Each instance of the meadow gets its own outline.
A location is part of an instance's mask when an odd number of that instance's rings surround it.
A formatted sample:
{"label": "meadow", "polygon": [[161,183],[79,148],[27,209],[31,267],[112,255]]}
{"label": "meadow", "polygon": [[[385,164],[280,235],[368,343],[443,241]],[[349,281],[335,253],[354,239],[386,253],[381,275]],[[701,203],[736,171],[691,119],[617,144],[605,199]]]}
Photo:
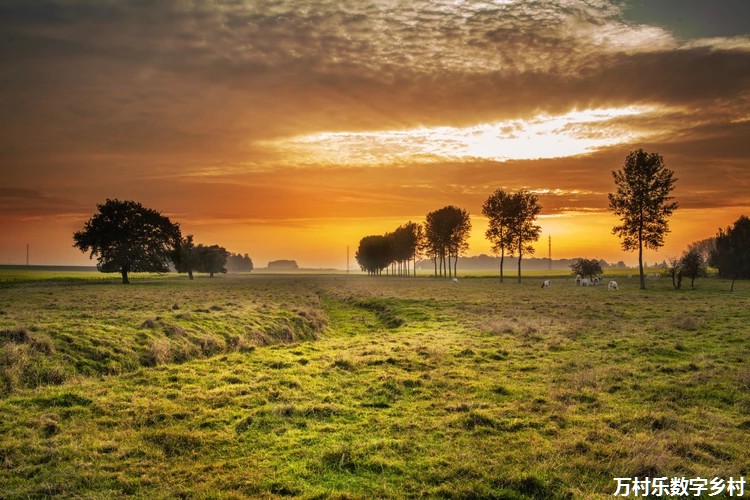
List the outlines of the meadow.
{"label": "meadow", "polygon": [[44,272],[0,277],[0,498],[54,497],[243,498],[612,498],[616,477],[674,476],[720,478],[750,476],[750,285],[740,281],[732,294],[727,282],[712,278],[675,292],[667,278],[648,282],[649,290],[639,291],[637,279],[619,275],[620,290],[576,287],[569,276],[553,275],[550,289],[540,289],[542,275],[526,278],[522,284],[490,276],[464,277],[458,283],[428,277],[402,278],[336,274],[230,275],[190,280],[183,276],[138,275],[127,287],[109,279]]}

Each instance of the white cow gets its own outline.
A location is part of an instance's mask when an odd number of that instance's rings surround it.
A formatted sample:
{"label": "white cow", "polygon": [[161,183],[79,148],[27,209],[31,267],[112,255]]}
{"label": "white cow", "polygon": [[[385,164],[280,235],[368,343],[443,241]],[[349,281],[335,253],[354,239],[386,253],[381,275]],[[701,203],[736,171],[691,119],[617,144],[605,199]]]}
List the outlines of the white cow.
{"label": "white cow", "polygon": [[593,285],[597,285],[601,282],[601,278],[597,276],[593,278],[592,283]]}
{"label": "white cow", "polygon": [[576,280],[575,280],[577,285],[579,285],[581,284],[582,276],[579,274],[580,275],[576,275]]}
{"label": "white cow", "polygon": [[544,280],[542,286],[542,288],[548,288],[552,285],[551,284],[550,280]]}
{"label": "white cow", "polygon": [[611,279],[608,283],[608,290],[618,290],[618,285],[616,281],[612,280]]}
{"label": "white cow", "polygon": [[584,278],[580,280],[580,286],[590,286],[592,285],[591,281],[587,278]]}
{"label": "white cow", "polygon": [[454,283],[458,283],[458,279],[454,277],[453,279],[452,277],[452,282]]}

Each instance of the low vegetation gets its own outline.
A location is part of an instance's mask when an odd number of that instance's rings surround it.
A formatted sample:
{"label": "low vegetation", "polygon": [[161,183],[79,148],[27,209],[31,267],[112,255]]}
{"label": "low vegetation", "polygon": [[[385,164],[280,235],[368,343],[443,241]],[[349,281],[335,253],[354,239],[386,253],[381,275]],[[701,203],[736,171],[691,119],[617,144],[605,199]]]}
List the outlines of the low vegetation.
{"label": "low vegetation", "polygon": [[696,290],[674,290],[668,279],[654,281],[647,291],[638,290],[638,279],[618,276],[619,292],[600,287],[576,287],[570,277],[552,277],[552,287],[540,290],[538,278],[522,284],[500,284],[497,278],[436,279],[370,278],[362,276],[256,275],[208,279],[142,278],[123,288],[105,281],[0,281],[0,366],[3,381],[0,403],[0,496],[14,498],[58,496],[227,497],[381,498],[426,497],[479,498],[611,498],[617,476],[747,476],[750,465],[750,372],[747,367],[750,290],[740,285],[731,295],[725,282],[703,279]]}

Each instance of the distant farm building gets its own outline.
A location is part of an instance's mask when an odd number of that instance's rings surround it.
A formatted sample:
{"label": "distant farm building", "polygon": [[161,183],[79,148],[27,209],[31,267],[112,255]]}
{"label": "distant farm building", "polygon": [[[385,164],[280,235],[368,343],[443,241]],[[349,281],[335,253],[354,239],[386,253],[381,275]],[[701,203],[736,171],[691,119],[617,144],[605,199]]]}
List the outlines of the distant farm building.
{"label": "distant farm building", "polygon": [[299,267],[295,260],[277,260],[268,262],[268,270],[295,270],[299,269]]}

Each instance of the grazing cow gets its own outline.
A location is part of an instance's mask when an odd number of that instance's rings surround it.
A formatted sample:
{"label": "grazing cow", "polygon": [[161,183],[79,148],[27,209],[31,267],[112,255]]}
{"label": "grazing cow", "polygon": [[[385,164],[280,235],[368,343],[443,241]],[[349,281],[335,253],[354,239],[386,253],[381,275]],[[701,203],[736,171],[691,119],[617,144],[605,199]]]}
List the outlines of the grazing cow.
{"label": "grazing cow", "polygon": [[587,278],[585,278],[580,280],[580,286],[590,286],[592,285],[591,281]]}
{"label": "grazing cow", "polygon": [[454,283],[458,283],[458,279],[454,277],[453,279],[452,277],[452,282]]}
{"label": "grazing cow", "polygon": [[592,281],[593,286],[594,285],[598,285],[601,281],[601,278],[599,277],[594,277]]}
{"label": "grazing cow", "polygon": [[616,281],[612,280],[611,279],[608,283],[608,290],[618,290],[618,285]]}
{"label": "grazing cow", "polygon": [[551,285],[550,280],[544,280],[542,286],[542,288],[549,288]]}
{"label": "grazing cow", "polygon": [[576,285],[580,285],[581,284],[582,276],[580,275],[576,275]]}

